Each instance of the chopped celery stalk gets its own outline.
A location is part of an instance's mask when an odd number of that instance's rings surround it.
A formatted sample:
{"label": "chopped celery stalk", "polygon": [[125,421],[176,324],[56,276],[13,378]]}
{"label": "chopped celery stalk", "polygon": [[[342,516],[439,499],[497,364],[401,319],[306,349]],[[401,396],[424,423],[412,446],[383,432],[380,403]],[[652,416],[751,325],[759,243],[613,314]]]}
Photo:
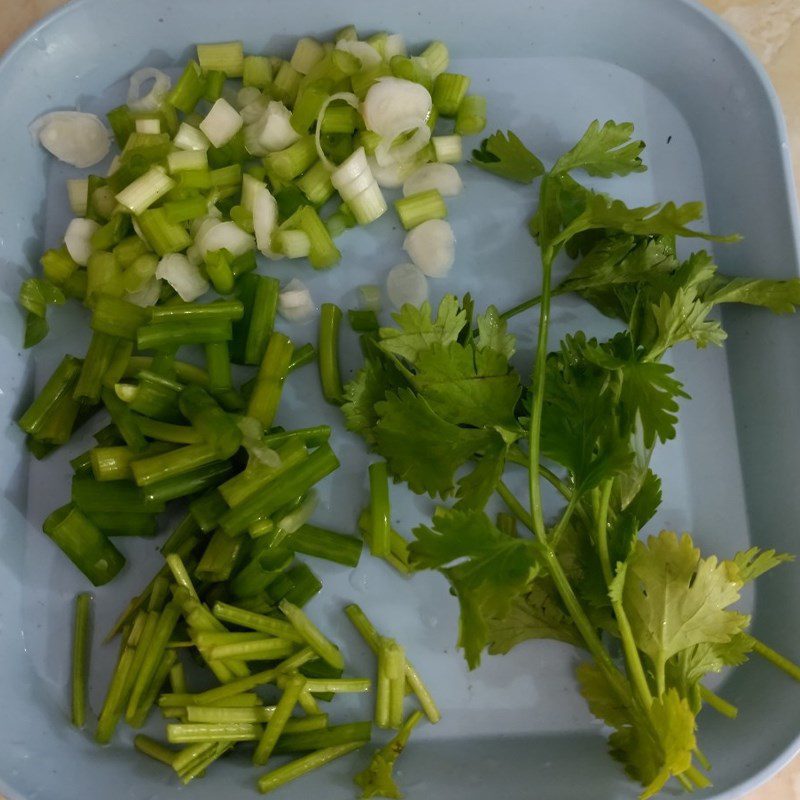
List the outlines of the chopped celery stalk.
{"label": "chopped celery stalk", "polygon": [[73,632],[71,685],[71,716],[72,724],[78,728],[82,728],[85,723],[91,642],[91,628],[92,596],[88,593],[82,593],[76,596]]}
{"label": "chopped celery stalk", "polygon": [[148,209],[137,217],[137,222],[144,238],[156,253],[161,256],[175,252],[180,252],[192,244],[192,240],[182,223],[170,222],[166,210],[162,207]]}
{"label": "chopped celery stalk", "polygon": [[224,72],[230,78],[241,77],[243,73],[244,59],[243,45],[241,41],[232,41],[228,42],[200,44],[196,45],[197,55],[197,60],[203,72],[216,71]]}
{"label": "chopped celery stalk", "polygon": [[364,693],[369,691],[372,683],[370,679],[316,679],[310,678],[306,680],[306,687],[309,692],[313,693]]}
{"label": "chopped celery stalk", "polygon": [[339,332],[342,314],[338,306],[331,303],[324,303],[321,308],[319,334],[318,359],[323,396],[330,403],[337,405],[342,402],[343,392],[339,364]]}
{"label": "chopped celery stalk", "polygon": [[190,60],[186,65],[183,72],[166,97],[166,101],[185,114],[191,114],[202,97],[205,86],[201,68],[194,60]]}
{"label": "chopped celery stalk", "polygon": [[403,719],[403,704],[405,696],[405,687],[406,683],[405,674],[405,654],[403,648],[392,639],[387,646],[386,661],[386,668],[389,685],[388,710],[388,727],[396,729],[401,727]]}
{"label": "chopped celery stalk", "polygon": [[253,764],[265,766],[282,732],[298,701],[299,697],[305,686],[305,679],[300,676],[293,676],[287,681],[282,695],[256,747],[253,758]]}
{"label": "chopped celery stalk", "polygon": [[302,776],[358,749],[364,745],[365,740],[348,744],[330,747],[316,751],[271,771],[260,778],[258,782],[258,788],[261,793],[268,793]]}
{"label": "chopped celery stalk", "polygon": [[329,171],[323,162],[319,160],[312,166],[297,180],[296,184],[312,204],[319,206],[323,204],[333,195],[334,191]]}
{"label": "chopped celery stalk", "polygon": [[220,520],[220,527],[229,535],[233,536],[243,532],[252,524],[258,520],[271,515],[303,495],[314,485],[337,468],[339,463],[330,446],[325,444],[309,456],[284,471],[271,483],[269,492],[253,495],[225,513]]}
{"label": "chopped celery stalk", "polygon": [[292,560],[292,553],[284,548],[277,546],[272,547],[268,545],[266,550],[260,549],[261,542],[251,552],[251,559],[236,575],[230,584],[230,591],[233,596],[241,600],[261,594],[289,565]]}
{"label": "chopped celery stalk", "polygon": [[324,48],[319,42],[312,38],[308,37],[302,37],[297,42],[293,54],[289,63],[292,68],[302,75],[306,75],[324,57]]}
{"label": "chopped celery stalk", "polygon": [[[289,431],[281,431],[269,434],[265,434],[262,438],[262,443],[267,446],[272,448],[276,448],[289,442],[300,442],[311,448],[317,447],[325,443],[329,440],[331,432],[330,426],[324,425],[317,426]],[[282,456],[285,462],[285,456]]]}
{"label": "chopped celery stalk", "polygon": [[435,78],[432,95],[433,102],[440,115],[446,117],[455,117],[459,108],[467,93],[470,83],[470,78],[465,75],[443,72]]}
{"label": "chopped celery stalk", "polygon": [[198,596],[182,558],[176,553],[172,553],[166,556],[166,563],[170,570],[177,585],[183,587],[187,591],[189,596],[197,600]]}
{"label": "chopped celery stalk", "polygon": [[129,722],[134,729],[140,728],[144,725],[162,687],[166,681],[171,670],[177,660],[177,653],[173,650],[167,650],[163,654],[155,672],[147,688]]}
{"label": "chopped celery stalk", "polygon": [[320,528],[312,525],[308,524],[302,526],[286,540],[285,545],[295,552],[310,556],[324,559],[350,567],[354,567],[358,564],[362,548],[362,543],[358,538]]}
{"label": "chopped celery stalk", "polygon": [[286,377],[293,350],[293,345],[287,337],[277,332],[273,332],[270,336],[248,404],[247,415],[260,421],[263,427],[267,428],[272,424],[280,401],[284,379]]}
{"label": "chopped celery stalk", "polygon": [[97,587],[110,581],[125,565],[125,558],[99,529],[79,510],[73,504],[68,504],[51,513],[44,522],[43,527],[44,533],[55,542],[83,574]]}
{"label": "chopped celery stalk", "polygon": [[395,201],[395,206],[404,228],[408,231],[423,222],[433,219],[444,219],[447,215],[447,210],[444,200],[438,190],[432,189],[402,198]]}
{"label": "chopped celery stalk", "polygon": [[276,638],[269,638],[258,641],[235,643],[227,645],[219,645],[209,649],[209,658],[216,659],[237,658],[245,661],[254,660],[277,660],[291,655],[296,647],[289,641]]}
{"label": "chopped celery stalk", "polygon": [[339,669],[344,668],[344,661],[340,651],[311,621],[301,609],[286,600],[282,600],[279,605],[280,610],[312,649],[325,661],[333,667]]}
{"label": "chopped celery stalk", "polygon": [[[409,686],[416,696],[423,710],[431,723],[436,723],[441,719],[441,715],[432,697],[410,661],[405,660],[405,676]],[[346,606],[345,613],[373,652],[379,654],[381,636],[359,606],[355,604]]]}
{"label": "chopped celery stalk", "polygon": [[112,737],[126,702],[131,680],[130,672],[136,649],[131,644],[131,639],[138,623],[144,621],[145,613],[141,612],[128,635],[124,637],[121,643],[119,655],[98,719],[98,723],[95,734],[95,739],[98,743],[105,744],[109,742]]}
{"label": "chopped celery stalk", "polygon": [[96,332],[107,335],[135,341],[138,328],[150,318],[150,312],[121,298],[100,294],[94,302],[92,312],[91,327]]}
{"label": "chopped celery stalk", "polygon": [[370,512],[371,526],[369,542],[372,555],[379,557],[387,557],[391,552],[390,540],[391,528],[391,514],[389,492],[388,469],[385,461],[370,463],[369,470],[370,498]]}
{"label": "chopped celery stalk", "polygon": [[167,747],[161,743],[143,734],[138,734],[134,739],[134,745],[136,749],[153,759],[172,767],[177,752]]}
{"label": "chopped celery stalk", "polygon": [[71,398],[75,384],[80,374],[82,361],[67,354],[59,364],[39,394],[31,405],[19,419],[18,424],[21,429],[32,436],[37,436],[46,425],[54,410],[64,398]]}
{"label": "chopped celery stalk", "polygon": [[149,350],[155,350],[193,344],[206,344],[212,342],[225,342],[232,338],[231,324],[229,320],[200,318],[192,321],[179,319],[162,321],[140,327],[137,333],[137,344],[140,349]]}
{"label": "chopped celery stalk", "polygon": [[213,608],[213,613],[215,617],[222,621],[276,637],[292,642],[301,643],[305,641],[302,635],[288,622],[252,612],[218,601]]}
{"label": "chopped celery stalk", "polygon": [[157,534],[157,528],[156,515],[148,513],[131,513],[121,514],[98,512],[87,512],[86,516],[104,533],[109,537],[124,536],[151,538]]}
{"label": "chopped celery stalk", "polygon": [[263,160],[268,171],[285,181],[291,181],[306,171],[318,158],[314,137],[307,134],[285,149],[268,154]]}
{"label": "chopped celery stalk", "polygon": [[461,136],[456,134],[449,135],[433,136],[431,140],[437,162],[446,163],[457,163],[461,161],[463,157],[462,144]]}
{"label": "chopped celery stalk", "polygon": [[153,166],[149,171],[132,182],[121,191],[116,194],[116,200],[133,214],[138,216],[176,185],[175,181],[171,178],[161,169]]}
{"label": "chopped celery stalk", "polygon": [[[235,566],[243,544],[241,538],[230,538],[221,531],[216,531],[210,540],[199,563],[195,569],[195,574],[200,578],[214,582],[228,580]],[[212,491],[211,496],[216,496]]]}
{"label": "chopped celery stalk", "polygon": [[442,41],[434,41],[420,54],[420,58],[426,63],[431,74],[435,78],[446,70],[449,64],[449,52],[447,47]]}
{"label": "chopped celery stalk", "polygon": [[277,72],[274,78],[272,88],[272,95],[287,105],[292,105],[296,98],[302,77],[300,73],[292,67],[289,62],[283,62]]}
{"label": "chopped celery stalk", "polygon": [[248,273],[240,282],[240,298],[243,305],[243,317],[233,326],[233,338],[231,344],[231,358],[238,363],[251,364],[261,364],[274,324],[280,287],[279,281],[275,278]]}
{"label": "chopped celery stalk", "polygon": [[262,730],[260,725],[252,723],[229,722],[199,724],[191,723],[167,724],[167,738],[170,743],[176,744],[185,743],[230,741],[234,742],[259,740]]}
{"label": "chopped celery stalk", "polygon": [[[322,583],[306,564],[300,562],[268,587],[267,591],[273,601],[286,600],[301,608],[322,589]],[[278,583],[284,579],[286,585],[279,588]]]}
{"label": "chopped celery stalk", "polygon": [[479,95],[467,95],[462,101],[457,111],[455,125],[455,133],[459,135],[473,135],[481,133],[484,129],[486,125],[487,113],[487,102],[485,96]]}
{"label": "chopped celery stalk", "polygon": [[363,333],[376,333],[379,328],[379,323],[375,311],[368,309],[351,310],[348,311],[348,319],[351,327],[354,332]]}
{"label": "chopped celery stalk", "polygon": [[83,402],[94,403],[99,401],[104,376],[110,365],[115,352],[118,340],[115,336],[95,331],[92,336],[73,395],[75,399]]}
{"label": "chopped celery stalk", "polygon": [[320,748],[349,744],[354,742],[365,743],[371,739],[371,722],[365,721],[332,726],[322,730],[291,734],[286,734],[279,739],[274,752],[278,754],[316,750]]}

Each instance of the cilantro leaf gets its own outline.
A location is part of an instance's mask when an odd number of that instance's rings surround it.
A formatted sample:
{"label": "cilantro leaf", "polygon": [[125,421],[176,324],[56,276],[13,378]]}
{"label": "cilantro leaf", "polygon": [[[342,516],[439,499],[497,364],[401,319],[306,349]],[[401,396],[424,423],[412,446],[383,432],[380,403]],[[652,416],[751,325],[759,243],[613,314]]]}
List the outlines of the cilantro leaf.
{"label": "cilantro leaf", "polygon": [[749,654],[753,648],[753,638],[743,634],[736,634],[727,642],[704,642],[682,651],[673,659],[674,665],[670,671],[678,676],[679,683],[684,687],[690,687],[696,685],[710,672],[720,672],[723,668],[731,666],[738,666],[746,662]]}
{"label": "cilantro leaf", "polygon": [[679,288],[673,297],[663,293],[657,304],[652,304],[650,308],[657,331],[656,339],[649,347],[650,357],[658,357],[668,349],[683,341],[693,341],[697,347],[702,349],[709,345],[721,345],[727,337],[718,320],[707,318],[713,306],[699,300],[694,289]]}
{"label": "cilantro leaf", "polygon": [[380,328],[380,347],[386,352],[401,357],[413,363],[419,353],[435,344],[446,345],[456,342],[461,331],[466,323],[466,314],[459,306],[458,300],[452,295],[446,295],[441,302],[435,319],[432,319],[430,304],[426,301],[419,309],[407,304],[393,316],[400,328]]}
{"label": "cilantro leaf", "polygon": [[392,740],[386,745],[375,752],[369,766],[355,776],[354,781],[362,790],[361,799],[380,797],[398,799],[404,797],[393,777],[393,771],[395,763],[407,744],[412,731],[422,718],[422,712],[415,711],[408,717]]}
{"label": "cilantro leaf", "polygon": [[657,794],[672,776],[681,774],[691,767],[692,753],[696,746],[695,732],[695,717],[686,700],[671,688],[661,697],[655,698],[651,706],[649,724],[645,730],[643,725],[634,723],[620,728],[609,738],[612,756],[623,763],[627,773],[645,787],[639,800],[647,800]]}
{"label": "cilantro leaf", "polygon": [[534,639],[549,639],[563,642],[582,648],[584,644],[571,618],[564,610],[554,586],[549,579],[540,577],[534,581],[526,592],[513,600],[506,615],[489,619],[489,653],[493,655],[506,653],[523,641]]}
{"label": "cilantro leaf", "polygon": [[780,280],[731,278],[719,275],[703,289],[703,300],[711,304],[732,303],[740,303],[764,307],[777,314],[792,314],[800,303],[800,279]]}
{"label": "cilantro leaf", "polygon": [[495,306],[491,305],[487,308],[485,313],[477,317],[478,335],[476,342],[476,346],[478,350],[490,349],[503,355],[509,360],[515,352],[515,337],[507,332],[507,322],[500,315]]}
{"label": "cilantro leaf", "polygon": [[[507,615],[511,600],[525,588],[537,566],[530,541],[510,537],[503,533],[482,513],[451,510],[435,515],[432,529],[425,526],[416,527],[413,532],[416,540],[409,545],[410,563],[417,569],[441,569],[450,581],[459,600],[461,610],[459,644],[464,650],[468,665],[472,670],[479,665],[481,653],[489,641],[489,619]],[[449,567],[454,562],[462,562]]]}
{"label": "cilantro leaf", "polygon": [[530,183],[545,172],[544,168],[541,162],[522,142],[513,132],[509,131],[504,135],[500,130],[482,141],[479,149],[473,150],[471,163],[478,167],[501,177],[521,183]]}
{"label": "cilantro leaf", "polygon": [[680,651],[704,642],[726,643],[748,623],[748,617],[725,609],[739,599],[739,584],[736,579],[736,571],[714,557],[703,559],[687,533],[679,539],[674,532],[664,531],[657,537],[650,537],[646,543],[638,542],[628,562],[621,566],[610,588],[611,592],[621,599],[629,619],[638,648],[649,656],[658,672],[663,670],[667,660]]}
{"label": "cilantro leaf", "polygon": [[[594,662],[582,662],[575,671],[581,694],[587,702],[589,708],[593,715],[611,727],[619,729],[630,724],[631,714],[629,707],[621,701],[619,696],[610,683],[606,675]],[[634,690],[630,689],[631,697]]]}
{"label": "cilantro leaf", "polygon": [[603,194],[588,192],[586,196],[586,204],[582,212],[571,221],[554,240],[553,244],[564,244],[574,236],[585,231],[595,229],[611,229],[625,233],[645,236],[666,235],[701,238],[717,241],[736,241],[741,237],[735,236],[716,236],[689,228],[686,225],[703,218],[703,204],[699,202],[691,202],[678,206],[673,202],[643,207],[630,208],[620,200],[612,199]]}
{"label": "cilantro leaf", "polygon": [[374,445],[376,440],[373,430],[379,419],[375,408],[376,404],[384,400],[387,392],[394,387],[385,368],[379,360],[367,359],[355,378],[345,385],[343,391],[344,402],[341,408],[348,429],[363,436],[369,445]]}
{"label": "cilantro leaf", "polygon": [[779,554],[773,549],[762,551],[757,546],[745,551],[737,553],[732,560],[738,570],[737,575],[742,584],[749,583],[774,568],[784,563],[794,562],[795,556],[787,554]]}
{"label": "cilantro leaf", "polygon": [[505,462],[507,447],[501,436],[497,435],[494,439],[484,450],[479,461],[472,471],[458,480],[458,486],[457,495],[459,499],[455,507],[464,510],[482,510],[497,487],[498,481],[502,478]]}
{"label": "cilantro leaf", "polygon": [[552,174],[565,173],[575,169],[582,169],[592,176],[609,178],[616,174],[622,176],[635,172],[647,171],[641,160],[641,154],[645,147],[644,141],[630,141],[635,128],[632,123],[618,123],[609,120],[601,127],[598,120],[594,120],[576,145],[569,151],[560,157],[552,169]]}
{"label": "cilantro leaf", "polygon": [[405,481],[415,493],[446,496],[453,491],[456,470],[474,455],[492,444],[498,434],[492,430],[462,428],[444,419],[434,412],[426,400],[406,388],[391,392],[375,406],[379,421],[373,430],[378,451],[385,457],[394,476]]}
{"label": "cilantro leaf", "polygon": [[517,428],[515,408],[521,392],[518,373],[510,372],[507,358],[493,349],[474,350],[453,342],[447,346],[435,344],[428,349],[417,353],[414,385],[434,411],[449,422],[477,427],[492,427]]}

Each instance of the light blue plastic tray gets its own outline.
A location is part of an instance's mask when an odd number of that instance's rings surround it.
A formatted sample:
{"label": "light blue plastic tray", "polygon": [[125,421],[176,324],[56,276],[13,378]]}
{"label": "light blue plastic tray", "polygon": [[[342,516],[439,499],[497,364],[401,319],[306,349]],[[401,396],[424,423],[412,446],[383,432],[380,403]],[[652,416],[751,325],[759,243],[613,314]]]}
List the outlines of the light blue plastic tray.
{"label": "light blue plastic tray", "polygon": [[[77,0],[25,35],[0,64],[0,409],[4,430],[0,451],[0,789],[10,800],[159,800],[185,794],[202,800],[252,794],[255,772],[242,760],[218,765],[188,790],[179,789],[168,771],[131,752],[128,733],[103,751],[68,725],[66,717],[71,600],[86,583],[39,531],[44,514],[67,497],[66,455],[30,464],[14,420],[65,348],[82,354],[88,328],[75,307],[53,314],[53,335],[31,356],[20,349],[22,322],[15,300],[20,279],[34,271],[39,254],[62,236],[68,214],[63,179],[71,174],[32,143],[26,126],[45,110],[76,106],[100,113],[123,100],[127,75],[139,66],[172,67],[184,60],[193,42],[243,38],[249,52],[287,53],[298,35],[324,35],[351,21],[364,31],[401,31],[413,46],[441,37],[451,46],[455,68],[473,76],[474,88],[488,96],[491,126],[515,130],[547,161],[571,145],[592,118],[632,120],[647,144],[648,173],[606,186],[633,202],[706,199],[712,229],[743,232],[745,243],[716,252],[725,272],[790,277],[798,274],[798,237],[784,125],[764,72],[731,33],[707,12],[684,0],[557,0],[436,3],[353,0],[344,5],[306,0]],[[355,573],[315,562],[327,585],[310,611],[345,648],[353,675],[371,671],[373,661],[340,613],[345,601],[362,602],[379,626],[404,641],[445,712],[441,725],[424,727],[403,759],[400,780],[410,800],[620,799],[634,797],[636,791],[606,754],[602,732],[576,693],[571,673],[578,654],[559,643],[529,643],[469,674],[454,647],[457,611],[443,579],[429,573],[406,582],[367,557]],[[677,371],[694,399],[682,409],[679,439],[658,451],[654,467],[664,478],[665,502],[652,526],[692,530],[703,547],[726,554],[751,543],[799,552],[800,498],[799,321],[738,308],[724,316],[730,337],[726,351],[697,352],[685,346],[676,353]],[[465,192],[449,205],[458,240],[458,262],[446,289],[505,307],[533,293],[539,278],[535,252],[523,224],[532,207],[533,195],[464,166]],[[798,750],[800,687],[756,660],[724,683],[724,694],[742,710],[735,723],[705,711],[700,718],[701,745],[714,764],[715,789],[695,796],[734,800],[763,780]],[[352,304],[355,285],[378,281],[401,256],[402,233],[391,214],[366,232],[354,231],[342,239],[343,263],[326,275],[303,267],[277,267],[281,279],[299,271],[317,299]],[[755,605],[757,635],[800,660],[800,582],[790,566],[763,580]],[[339,430],[333,443],[344,465],[324,486],[318,521],[349,530],[366,496],[364,448],[359,440]],[[124,542],[131,564],[113,586],[98,591],[96,641],[159,560],[153,542]],[[335,411],[321,403],[313,367],[290,378],[279,421],[286,425],[340,422]],[[352,773],[367,757],[361,753],[282,791],[285,798],[353,799]],[[567,297],[556,302],[554,336],[581,327],[603,335],[611,326],[578,301]],[[405,532],[429,510],[427,501],[394,492],[397,526]],[[93,659],[92,707],[98,709],[113,656],[108,647]],[[342,721],[370,713],[368,699],[336,700],[335,711]],[[519,321],[520,364],[531,356],[530,319]],[[286,329],[298,342],[315,338],[313,325]],[[347,369],[356,364],[355,339],[345,338]]]}

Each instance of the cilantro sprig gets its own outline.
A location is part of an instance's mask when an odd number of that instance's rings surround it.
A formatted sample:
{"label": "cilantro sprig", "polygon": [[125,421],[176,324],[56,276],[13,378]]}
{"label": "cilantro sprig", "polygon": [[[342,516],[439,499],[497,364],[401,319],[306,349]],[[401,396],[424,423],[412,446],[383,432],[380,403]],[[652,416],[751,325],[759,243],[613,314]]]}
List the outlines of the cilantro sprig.
{"label": "cilantro sprig", "polygon": [[[583,186],[574,175],[582,171],[594,177],[626,176],[643,171],[643,142],[633,139],[633,125],[592,122],[583,137],[548,170],[513,132],[491,135],[473,154],[474,166],[524,185],[539,179],[538,206],[528,226],[540,249],[542,279],[539,294],[502,315],[491,306],[473,322],[473,300],[446,296],[438,308],[405,306],[394,316],[395,324],[363,338],[364,367],[345,389],[346,423],[384,457],[396,480],[441,501],[430,524],[417,527],[407,552],[413,569],[438,569],[448,580],[461,608],[458,640],[470,668],[478,667],[483,651],[501,655],[527,639],[550,638],[575,645],[590,657],[577,671],[580,690],[593,713],[611,728],[610,752],[643,787],[641,798],[653,797],[673,778],[689,790],[710,785],[707,761],[698,746],[696,717],[704,703],[731,717],[737,710],[702,684],[708,674],[743,663],[755,652],[800,680],[800,668],[746,632],[751,618],[734,610],[743,586],[792,558],[755,548],[726,559],[702,555],[689,535],[663,531],[642,541],[639,536],[661,503],[661,484],[648,465],[655,446],[675,438],[680,405],[689,396],[664,357],[676,345],[691,341],[699,348],[724,343],[725,332],[713,308],[722,303],[741,303],[789,314],[800,304],[800,282],[722,276],[709,253],[701,249],[682,261],[675,246],[678,238],[734,242],[738,236],[717,237],[699,229],[703,205],[667,203],[637,208]],[[551,350],[549,324],[552,299],[574,292],[622,327],[605,342],[575,331]],[[508,318],[538,305],[537,352],[528,382],[510,364],[516,342],[505,326]],[[502,481],[508,462],[526,467],[529,477],[528,508]],[[527,530],[523,535],[487,514],[488,502],[497,494]],[[555,521],[544,518],[542,480],[550,482],[564,498],[565,507]],[[552,285],[553,263],[564,252],[575,261],[562,283]],[[386,769],[378,758],[373,775]]]}

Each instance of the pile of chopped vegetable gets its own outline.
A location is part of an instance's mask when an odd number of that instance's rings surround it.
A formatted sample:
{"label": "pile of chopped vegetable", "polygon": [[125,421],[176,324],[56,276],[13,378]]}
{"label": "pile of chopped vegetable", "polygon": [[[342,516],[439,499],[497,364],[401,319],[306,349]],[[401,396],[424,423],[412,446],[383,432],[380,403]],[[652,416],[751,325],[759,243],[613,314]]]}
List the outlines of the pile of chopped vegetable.
{"label": "pile of chopped vegetable", "polygon": [[[364,367],[344,389],[346,423],[386,460],[391,475],[415,492],[457,502],[437,507],[430,524],[417,527],[406,552],[413,570],[439,569],[449,582],[461,608],[458,640],[471,670],[479,665],[482,653],[502,654],[528,639],[553,639],[576,646],[591,656],[577,671],[579,687],[592,712],[611,728],[610,752],[644,788],[641,798],[653,797],[674,776],[687,790],[710,785],[707,761],[696,740],[696,716],[705,704],[732,718],[738,711],[703,685],[705,676],[744,663],[754,651],[800,681],[800,668],[746,632],[751,618],[732,609],[745,585],[793,557],[753,548],[724,559],[702,556],[689,535],[664,531],[640,541],[638,536],[661,504],[661,483],[648,466],[655,445],[675,437],[679,402],[688,396],[663,357],[676,344],[721,345],[726,335],[712,309],[721,303],[744,303],[791,314],[800,302],[800,280],[731,278],[720,274],[709,253],[701,250],[682,261],[676,253],[676,237],[717,239],[687,226],[702,216],[701,203],[633,208],[578,184],[574,172],[600,177],[641,172],[643,143],[632,139],[633,125],[593,122],[579,142],[547,170],[513,133],[492,135],[472,154],[475,166],[524,184],[540,179],[539,203],[529,227],[541,250],[542,286],[537,296],[500,315],[493,306],[475,317],[472,297],[445,296],[434,315],[428,303],[394,314],[395,325],[363,334]],[[549,353],[548,328],[552,297],[574,292],[623,326],[608,342],[574,332]],[[539,307],[538,345],[530,384],[509,364],[516,345],[505,320],[533,307]],[[507,470],[527,470],[531,503],[527,507],[503,482]],[[542,501],[542,479],[557,489],[566,504],[559,517],[546,521]],[[564,282],[551,286],[552,264],[563,251],[576,261]],[[495,495],[509,507],[493,521],[485,507]]]}
{"label": "pile of chopped vegetable", "polygon": [[[202,44],[175,83],[158,69],[133,74],[127,103],[107,114],[119,151],[106,175],[72,179],[67,188],[73,213],[61,246],[42,256],[43,276],[24,281],[19,299],[26,312],[25,345],[34,345],[48,334],[47,307],[74,297],[90,310],[91,342],[83,358],[66,354],[19,422],[33,456],[44,459],[106,413],[92,446],[73,460],[71,502],[48,515],[43,530],[96,587],[110,582],[126,563],[113,538],[156,535],[159,514],[178,505],[185,515],[161,547],[165,564],[122,613],[107,639],[119,638],[119,654],[94,731],[98,743],[110,742],[121,719],[138,730],[156,707],[167,720],[164,742],[139,734],[134,745],[190,782],[233,748],[250,748],[264,793],[366,745],[375,727],[398,731],[354,778],[364,797],[401,797],[392,768],[423,715],[435,724],[440,712],[400,643],[378,632],[358,605],[344,611],[376,657],[376,678],[345,677],[345,656],[303,609],[323,584],[298,554],[356,566],[365,540],[372,554],[406,576],[423,569],[441,570],[461,605],[459,643],[472,670],[486,651],[500,655],[526,639],[551,638],[577,646],[591,657],[577,669],[580,688],[592,712],[610,727],[611,752],[651,798],[674,776],[686,789],[709,786],[709,765],[696,740],[696,716],[705,704],[730,717],[737,709],[703,685],[706,676],[759,654],[799,680],[800,668],[746,632],[750,618],[732,609],[744,585],[792,557],[754,548],[726,559],[702,557],[689,535],[667,531],[638,539],[661,502],[661,482],[648,466],[655,445],[674,438],[684,388],[662,357],[677,344],[720,345],[726,337],[713,307],[735,301],[789,314],[800,302],[800,282],[724,277],[705,250],[679,259],[676,238],[718,239],[689,227],[703,215],[700,203],[633,208],[581,185],[573,175],[624,176],[644,169],[631,124],[597,123],[548,170],[514,133],[495,133],[473,152],[473,165],[524,185],[540,179],[539,203],[529,228],[541,251],[542,285],[538,295],[503,313],[448,294],[433,314],[426,279],[445,277],[456,259],[445,199],[461,192],[462,137],[484,130],[486,99],[469,93],[469,77],[448,72],[449,51],[438,41],[410,58],[400,35],[380,33],[361,41],[351,26],[326,43],[300,38],[290,59],[245,54],[241,42]],[[347,313],[360,337],[365,366],[344,386],[339,370],[340,308],[322,303],[317,345],[296,345],[276,328],[276,319],[304,320],[317,310],[308,290],[297,277],[286,285],[257,271],[257,257],[307,259],[313,269],[329,269],[341,259],[335,240],[354,225],[368,225],[389,210],[383,189],[403,187],[395,204],[409,261],[391,269],[386,284],[396,326],[380,328],[381,289],[361,286],[361,307]],[[316,485],[339,466],[324,425],[288,431],[274,425],[285,380],[317,359],[322,394],[382,458],[369,466],[370,503],[353,523],[360,538],[312,525]],[[109,152],[110,138],[100,119],[76,112],[56,112],[39,119],[32,128],[48,151],[79,168],[93,166]],[[622,326],[608,342],[574,332],[549,353],[550,301],[573,292]],[[389,478],[444,501],[411,542],[391,526]],[[83,593],[76,599],[71,721],[86,724],[91,602]],[[511,366],[515,343],[506,320],[537,306],[538,345],[530,381]],[[319,705],[340,693],[374,691],[374,720],[339,722]],[[554,520],[544,519],[542,478],[563,495],[565,510]],[[507,470],[527,471],[530,497],[527,507],[503,481]],[[564,282],[551,286],[552,264],[564,252],[576,262]],[[204,369],[176,357],[187,346],[202,349]],[[233,365],[255,368],[242,383]],[[495,496],[509,509],[490,517]],[[407,693],[422,709],[405,714]],[[202,679],[187,670],[189,657],[202,669]],[[276,768],[273,756],[301,754]]]}

